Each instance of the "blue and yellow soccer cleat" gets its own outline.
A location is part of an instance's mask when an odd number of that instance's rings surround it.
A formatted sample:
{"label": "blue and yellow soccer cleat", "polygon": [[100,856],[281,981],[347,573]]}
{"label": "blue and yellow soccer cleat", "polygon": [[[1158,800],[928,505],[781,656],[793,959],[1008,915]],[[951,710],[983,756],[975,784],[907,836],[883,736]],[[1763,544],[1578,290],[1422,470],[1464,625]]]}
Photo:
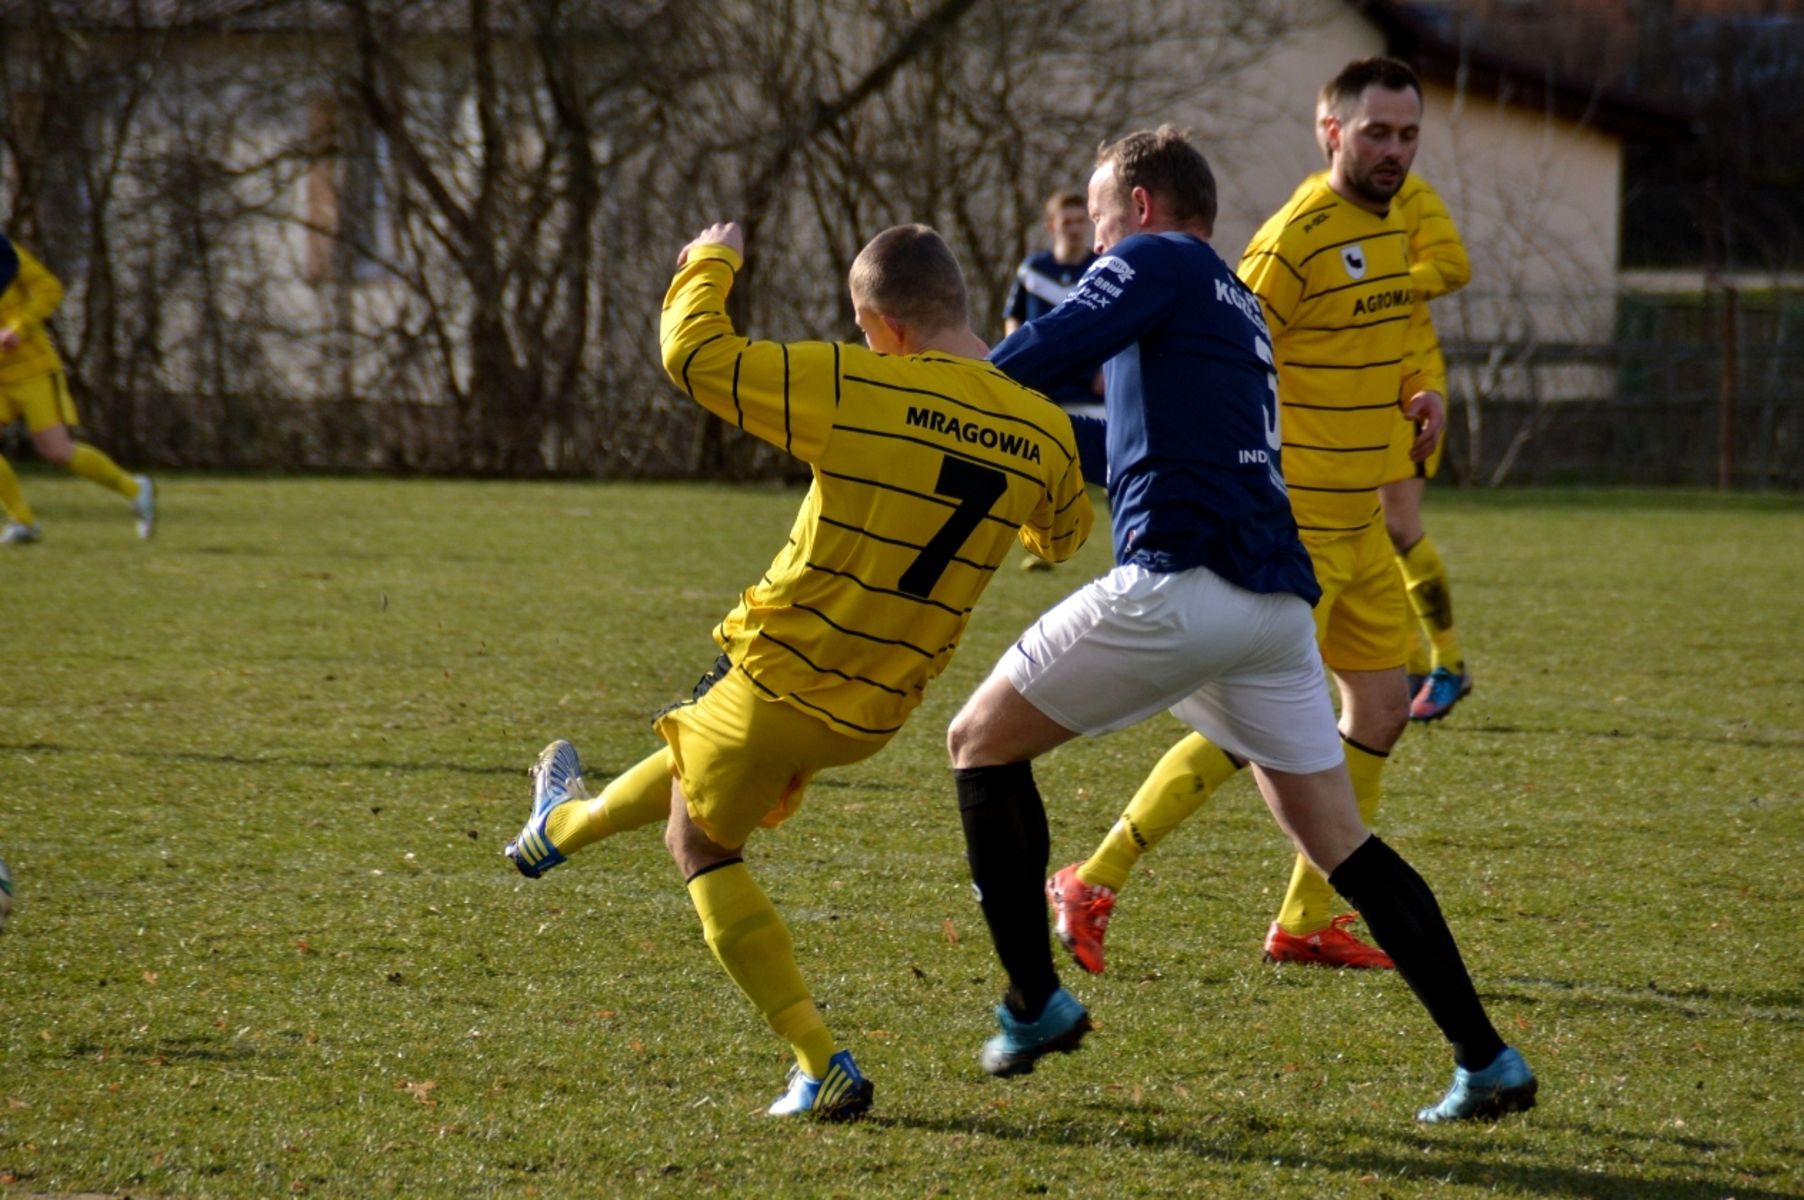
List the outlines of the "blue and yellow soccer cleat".
{"label": "blue and yellow soccer cleat", "polygon": [[1061,987],[1051,996],[1039,1017],[1034,1022],[1024,1022],[1015,1017],[1005,1005],[997,1005],[996,1012],[1001,1032],[986,1041],[980,1053],[980,1062],[984,1071],[999,1078],[1032,1072],[1038,1059],[1047,1053],[1075,1051],[1092,1026],[1085,1008],[1067,989]]}
{"label": "blue and yellow soccer cleat", "polygon": [[533,781],[533,797],[531,814],[520,834],[505,846],[504,853],[522,874],[531,879],[567,860],[552,843],[546,831],[547,818],[553,809],[566,802],[590,799],[582,778],[580,761],[574,746],[561,739],[551,742],[528,771]]}
{"label": "blue and yellow soccer cleat", "polygon": [[861,1074],[849,1050],[841,1050],[831,1057],[826,1075],[818,1080],[806,1075],[799,1066],[792,1067],[786,1092],[770,1105],[767,1111],[772,1116],[804,1116],[823,1121],[847,1121],[863,1115],[872,1105],[874,1085]]}
{"label": "blue and yellow soccer cleat", "polygon": [[1491,1119],[1513,1112],[1527,1111],[1535,1106],[1538,1081],[1518,1051],[1507,1045],[1494,1061],[1481,1071],[1470,1071],[1462,1067],[1455,1067],[1453,1082],[1444,1097],[1437,1104],[1417,1111],[1417,1121],[1431,1124],[1462,1120]]}
{"label": "blue and yellow soccer cleat", "polygon": [[1412,698],[1409,715],[1411,720],[1424,722],[1437,720],[1446,716],[1456,704],[1474,689],[1470,673],[1457,672],[1445,667],[1436,667]]}

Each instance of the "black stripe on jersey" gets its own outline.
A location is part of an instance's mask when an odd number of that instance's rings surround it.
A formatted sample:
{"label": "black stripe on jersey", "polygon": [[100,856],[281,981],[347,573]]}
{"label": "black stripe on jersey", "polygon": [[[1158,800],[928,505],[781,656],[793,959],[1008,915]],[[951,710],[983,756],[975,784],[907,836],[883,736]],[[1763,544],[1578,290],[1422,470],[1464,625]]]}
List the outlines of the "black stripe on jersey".
{"label": "black stripe on jersey", "polygon": [[1300,331],[1334,333],[1374,329],[1384,324],[1411,321],[1412,313],[1408,311],[1400,311],[1394,315],[1383,317],[1370,321],[1334,326],[1308,325],[1295,327]]}
{"label": "black stripe on jersey", "polygon": [[1332,487],[1303,485],[1287,480],[1287,489],[1294,491],[1301,491],[1319,493],[1344,494],[1353,494],[1368,493],[1374,490],[1372,486],[1354,487]]}
{"label": "black stripe on jersey", "polygon": [[898,590],[874,586],[851,573],[810,561],[805,564],[808,569],[843,579],[868,592],[909,601],[920,605],[933,607],[956,617],[969,617],[971,608],[955,608],[927,597],[915,596]]}
{"label": "black stripe on jersey", "polygon": [[688,376],[690,365],[701,350],[715,341],[727,336],[724,332],[712,336],[697,345],[685,360],[681,374],[684,388],[691,399],[695,399],[693,388],[689,383]]}
{"label": "black stripe on jersey", "polygon": [[1275,249],[1254,251],[1243,259],[1243,267],[1247,258],[1269,258],[1275,260],[1294,276],[1299,283],[1305,282],[1304,275]]}
{"label": "black stripe on jersey", "polygon": [[1389,443],[1370,446],[1335,447],[1314,445],[1286,441],[1282,443],[1284,449],[1289,450],[1312,451],[1335,454],[1345,454],[1388,451]]}
{"label": "black stripe on jersey", "polygon": [[1393,367],[1401,365],[1402,358],[1387,360],[1379,360],[1356,364],[1317,363],[1286,359],[1281,361],[1283,366],[1296,369],[1347,371],[1358,371],[1381,367]]}
{"label": "black stripe on jersey", "polygon": [[735,412],[737,427],[744,431],[744,414],[739,395],[739,387],[740,373],[744,352],[743,347],[740,352],[736,354],[731,384],[731,395]]}
{"label": "black stripe on jersey", "polygon": [[922,446],[1013,475],[1030,482],[1045,491],[1043,481],[1038,475],[1009,465],[1000,459],[985,458],[959,449],[950,448],[940,441],[852,425],[842,424],[836,426],[836,434],[861,434],[877,438],[901,441]]}
{"label": "black stripe on jersey", "polygon": [[[957,504],[940,495],[918,491],[880,480],[821,470],[820,474],[825,477],[863,485],[919,499],[948,508],[956,508]],[[996,523],[1012,530],[1018,528],[1017,523],[987,512],[982,520]]]}
{"label": "black stripe on jersey", "polygon": [[1406,238],[1406,231],[1400,229],[1384,230],[1344,239],[1319,246],[1306,255],[1302,261],[1305,265],[1320,254],[1347,246],[1373,240],[1381,240],[1389,238]]}
{"label": "black stripe on jersey", "polygon": [[1316,292],[1303,297],[1304,301],[1311,300],[1356,288],[1368,287],[1388,280],[1409,278],[1409,274],[1406,270],[1401,272],[1394,272],[1384,275],[1366,278]]}
{"label": "black stripe on jersey", "polygon": [[[819,523],[848,531],[862,538],[900,547],[916,550],[924,549],[924,544],[879,535],[856,525],[834,519],[822,514],[818,519]],[[982,572],[992,572],[996,569],[994,565],[989,565],[954,554],[950,560]]]}
{"label": "black stripe on jersey", "polygon": [[831,675],[846,681],[864,684],[894,696],[906,697],[909,692],[860,675],[854,675],[815,662],[799,649],[771,635],[766,631],[760,631],[758,639],[774,645],[796,657],[818,674]]}
{"label": "black stripe on jersey", "polygon": [[836,412],[841,404],[842,375],[841,364],[841,353],[839,344],[836,342],[832,344],[834,372],[834,404]]}
{"label": "black stripe on jersey", "polygon": [[691,313],[687,315],[682,319],[682,323],[686,324],[690,321],[706,317],[719,316],[725,316],[723,310],[709,310]]}
{"label": "black stripe on jersey", "polygon": [[1376,518],[1375,513],[1374,516],[1353,526],[1342,526],[1308,525],[1299,523],[1298,528],[1299,532],[1327,533],[1355,533],[1370,527]]}
{"label": "black stripe on jersey", "polygon": [[1286,409],[1298,409],[1339,413],[1370,411],[1381,409],[1400,408],[1396,401],[1384,403],[1350,406],[1309,404],[1300,402],[1282,401],[1280,406]]}
{"label": "black stripe on jersey", "polygon": [[[1029,419],[1006,412],[985,409],[948,395],[930,390],[903,386],[865,377],[846,375],[847,382],[859,383],[893,392],[930,397],[983,416],[1023,425],[1038,432],[1066,455],[1068,461],[1077,458],[1075,443],[1070,447],[1065,446],[1048,430]],[[1004,373],[994,372],[1001,378],[1009,379]]]}
{"label": "black stripe on jersey", "polygon": [[779,698],[775,692],[769,692],[774,697],[783,699],[798,706],[812,710],[823,715],[833,722],[864,733],[875,734],[891,734],[900,730],[901,724],[890,727],[875,728],[859,725],[844,718],[819,705],[814,704],[799,696],[792,694]]}
{"label": "black stripe on jersey", "polygon": [[1329,198],[1316,207],[1300,211],[1288,218],[1286,223],[1287,227],[1315,214],[1332,210],[1338,207],[1341,203],[1338,198]]}
{"label": "black stripe on jersey", "polygon": [[803,604],[797,603],[790,606],[796,611],[808,612],[838,632],[853,637],[880,644],[894,646],[917,653],[924,658],[931,659],[935,657],[935,653],[905,640],[883,637],[854,629],[838,624],[819,609]]}
{"label": "black stripe on jersey", "polygon": [[790,371],[789,348],[787,344],[780,343],[783,357],[783,400],[784,422],[784,450],[793,454],[792,443],[790,393]]}

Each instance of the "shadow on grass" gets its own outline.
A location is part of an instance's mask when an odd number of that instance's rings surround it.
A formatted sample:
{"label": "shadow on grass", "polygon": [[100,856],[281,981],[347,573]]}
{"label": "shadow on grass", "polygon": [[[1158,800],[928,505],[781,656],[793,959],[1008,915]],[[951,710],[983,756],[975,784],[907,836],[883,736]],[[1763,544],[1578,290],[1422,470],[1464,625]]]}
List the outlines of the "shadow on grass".
{"label": "shadow on grass", "polygon": [[25,743],[0,743],[0,754],[62,754],[96,756],[103,755],[144,761],[196,763],[221,766],[272,767],[317,770],[358,770],[412,772],[441,772],[478,776],[525,776],[525,767],[374,759],[354,760],[330,760],[190,751],[125,750],[62,745],[41,742]]}
{"label": "shadow on grass", "polygon": [[1576,737],[1611,741],[1629,739],[1642,739],[1664,744],[1677,743],[1746,747],[1758,749],[1804,749],[1804,736],[1753,736],[1742,733],[1711,735],[1639,728],[1581,729],[1569,725],[1537,727],[1521,725],[1490,723],[1446,728],[1439,732],[1480,736],[1518,736],[1540,738]]}
{"label": "shadow on grass", "polygon": [[1567,1007],[1619,1010],[1626,1008],[1677,1015],[1692,1019],[1752,1020],[1804,1026],[1804,993],[1789,991],[1764,991],[1751,994],[1721,993],[1704,987],[1666,988],[1652,982],[1641,988],[1521,976],[1506,976],[1497,983],[1521,989],[1513,992],[1494,984],[1483,989],[1487,997],[1531,1004],[1554,1003]]}
{"label": "shadow on grass", "polygon": [[[1139,1111],[1026,1126],[1000,1117],[930,1119],[867,1116],[864,1123],[950,1135],[983,1135],[1004,1142],[1137,1148],[1180,1153],[1219,1164],[1252,1168],[1262,1173],[1289,1165],[1298,1173],[1322,1171],[1461,1185],[1488,1190],[1502,1188],[1556,1197],[1580,1197],[1591,1200],[1697,1200],[1701,1197],[1735,1196],[1736,1200],[1797,1200],[1797,1193],[1752,1187],[1746,1174],[1723,1172],[1677,1180],[1660,1180],[1596,1169],[1500,1162],[1487,1148],[1471,1148],[1454,1140],[1489,1128],[1480,1124],[1442,1132],[1394,1125],[1340,1126],[1336,1131],[1343,1136],[1402,1144],[1416,1156],[1382,1151],[1300,1151],[1292,1144],[1276,1145],[1264,1140],[1279,1127],[1255,1114],[1212,1114],[1204,1118],[1214,1129],[1197,1128],[1196,1113]],[[1724,1149],[1719,1144],[1559,1122],[1537,1115],[1521,1118],[1609,1146],[1628,1141],[1667,1143],[1673,1151],[1685,1153]],[[1678,1172],[1697,1170],[1693,1161],[1650,1163],[1644,1155],[1637,1163]],[[1164,1128],[1165,1121],[1187,1125],[1182,1131]]]}

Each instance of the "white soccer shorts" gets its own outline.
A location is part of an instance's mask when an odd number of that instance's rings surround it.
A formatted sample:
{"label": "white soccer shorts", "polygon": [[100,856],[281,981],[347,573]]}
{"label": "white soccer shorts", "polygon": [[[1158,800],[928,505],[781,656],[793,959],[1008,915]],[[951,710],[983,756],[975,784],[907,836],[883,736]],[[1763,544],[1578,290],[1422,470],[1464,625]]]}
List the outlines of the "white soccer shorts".
{"label": "white soccer shorts", "polygon": [[1309,605],[1293,593],[1257,594],[1235,586],[1203,567],[1166,575],[1135,566],[1119,566],[1075,592],[1040,618],[1003,656],[996,668],[1038,710],[1064,727],[1092,737],[1125,728],[1165,710],[1230,753],[1270,769],[1299,774],[1330,769],[1344,760]]}

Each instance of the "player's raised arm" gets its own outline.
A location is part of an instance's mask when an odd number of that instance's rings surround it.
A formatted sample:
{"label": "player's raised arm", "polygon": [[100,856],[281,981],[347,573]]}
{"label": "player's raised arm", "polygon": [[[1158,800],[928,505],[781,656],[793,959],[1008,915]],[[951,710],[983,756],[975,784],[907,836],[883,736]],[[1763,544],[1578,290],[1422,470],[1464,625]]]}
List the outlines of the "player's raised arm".
{"label": "player's raised arm", "polygon": [[1472,273],[1469,257],[1452,216],[1435,190],[1424,180],[1412,173],[1407,196],[1401,197],[1400,204],[1409,232],[1411,278],[1419,300],[1426,302],[1456,291],[1470,281]]}
{"label": "player's raised arm", "polygon": [[807,462],[818,459],[832,426],[833,382],[839,370],[839,347],[823,342],[782,343],[747,339],[736,331],[727,312],[727,299],[743,259],[743,237],[736,223],[712,224],[679,252],[677,273],[666,295],[660,321],[660,349],[665,370],[675,385],[711,413]]}

